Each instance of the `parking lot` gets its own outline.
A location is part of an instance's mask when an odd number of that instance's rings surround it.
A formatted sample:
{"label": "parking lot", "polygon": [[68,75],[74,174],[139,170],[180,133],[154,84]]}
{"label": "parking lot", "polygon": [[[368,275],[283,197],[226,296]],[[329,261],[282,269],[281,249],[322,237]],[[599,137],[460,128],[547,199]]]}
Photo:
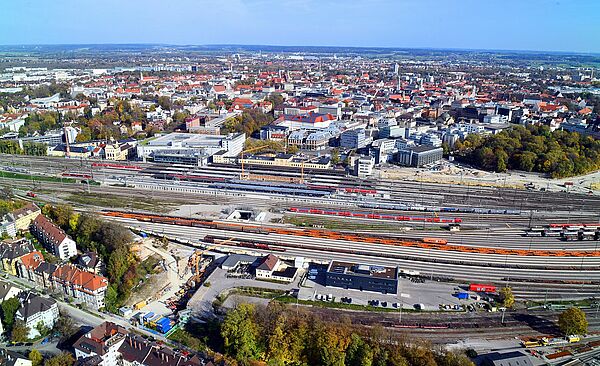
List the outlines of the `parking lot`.
{"label": "parking lot", "polygon": [[[339,302],[365,306],[372,306],[391,309],[410,309],[428,311],[442,310],[447,311],[468,311],[485,310],[483,299],[479,298],[477,294],[467,291],[464,287],[450,284],[433,281],[419,277],[408,277],[399,279],[397,294],[382,294],[382,293],[330,287],[325,287],[325,267],[319,266],[311,266],[300,283],[299,299],[303,300]],[[459,299],[456,294],[460,292],[468,296],[464,299]]]}

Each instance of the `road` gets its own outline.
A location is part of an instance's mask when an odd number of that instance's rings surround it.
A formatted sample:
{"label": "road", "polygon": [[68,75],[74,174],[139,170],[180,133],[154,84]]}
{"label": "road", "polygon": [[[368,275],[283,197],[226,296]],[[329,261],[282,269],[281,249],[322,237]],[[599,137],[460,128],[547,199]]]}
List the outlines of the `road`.
{"label": "road", "polygon": [[[66,302],[55,299],[58,303],[61,310],[67,313],[69,317],[73,318],[74,322],[81,325],[85,325],[93,327],[97,326],[106,321],[112,322],[128,329],[133,327],[126,319],[109,313],[101,312],[91,309],[82,310],[75,306]],[[36,288],[37,284],[27,280],[9,275],[2,281],[7,281],[20,288],[26,290],[37,292]],[[148,336],[154,337],[156,339],[167,340],[162,336],[145,330],[140,328],[136,328],[136,331]]]}

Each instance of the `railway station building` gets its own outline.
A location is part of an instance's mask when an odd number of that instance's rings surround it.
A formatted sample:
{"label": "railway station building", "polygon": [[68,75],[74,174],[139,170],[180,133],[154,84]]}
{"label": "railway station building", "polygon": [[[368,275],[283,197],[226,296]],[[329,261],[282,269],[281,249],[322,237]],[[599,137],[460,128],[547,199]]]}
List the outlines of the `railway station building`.
{"label": "railway station building", "polygon": [[358,290],[362,291],[377,292],[385,294],[396,294],[398,285],[398,268],[345,262],[337,261],[331,261],[326,271],[325,282],[326,286]]}

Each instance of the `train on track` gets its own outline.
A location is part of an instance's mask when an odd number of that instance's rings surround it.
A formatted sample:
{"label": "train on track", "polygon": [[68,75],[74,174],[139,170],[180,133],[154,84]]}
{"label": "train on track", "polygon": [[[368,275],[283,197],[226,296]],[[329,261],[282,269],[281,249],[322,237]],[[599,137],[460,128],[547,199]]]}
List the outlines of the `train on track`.
{"label": "train on track", "polygon": [[342,211],[322,209],[292,207],[290,207],[288,211],[296,213],[305,213],[309,214],[333,216],[358,218],[375,219],[397,221],[423,222],[438,223],[461,223],[463,219],[457,218],[424,217],[414,216],[405,216],[389,214],[371,213],[347,211]]}
{"label": "train on track", "polygon": [[496,208],[489,208],[455,207],[447,207],[427,206],[415,204],[402,204],[378,202],[362,202],[357,205],[362,208],[381,209],[403,211],[412,211],[435,212],[446,212],[469,213],[484,214],[507,215],[521,215],[521,210],[515,210]]}
{"label": "train on track", "polygon": [[101,163],[95,162],[90,165],[93,167],[104,168],[119,169],[128,170],[139,171],[143,169],[142,167],[135,165],[127,165],[112,163]]}
{"label": "train on track", "polygon": [[[114,211],[103,211],[103,215],[107,216],[132,219],[143,221],[185,226],[192,226],[223,230],[247,232],[266,234],[275,234],[288,236],[305,237],[332,240],[358,242],[367,245],[372,244],[422,249],[427,250],[431,249],[435,250],[465,253],[513,256],[558,257],[600,257],[600,250],[538,250],[512,249],[489,247],[479,247],[446,243],[445,239],[421,240],[374,234],[341,232],[337,231],[317,229],[297,229],[278,227],[260,226],[235,223],[216,222],[211,220],[189,219],[173,216],[154,215],[141,213]],[[326,251],[331,250],[326,245],[321,247]],[[286,246],[293,245],[286,242]],[[386,256],[382,254],[377,256]]]}
{"label": "train on track", "polygon": [[566,241],[579,240],[579,241],[588,240],[592,240],[596,241],[600,240],[600,225],[596,224],[551,224],[545,227],[532,227],[526,230],[525,231],[524,235],[528,237],[556,237]]}
{"label": "train on track", "polygon": [[84,173],[70,172],[64,172],[66,173],[62,173],[63,178],[64,177],[75,178],[89,179],[92,179],[92,175]]}
{"label": "train on track", "polygon": [[220,236],[206,235],[203,240],[203,241],[208,243],[228,245],[241,247],[254,249],[275,251],[280,252],[284,252],[287,250],[284,248],[273,246],[271,242],[257,240],[247,239],[231,238]]}

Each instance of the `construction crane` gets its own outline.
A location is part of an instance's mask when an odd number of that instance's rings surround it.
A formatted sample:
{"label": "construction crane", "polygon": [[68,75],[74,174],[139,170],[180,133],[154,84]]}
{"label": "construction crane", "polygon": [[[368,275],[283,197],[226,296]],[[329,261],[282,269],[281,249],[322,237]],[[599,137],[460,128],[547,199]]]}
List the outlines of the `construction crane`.
{"label": "construction crane", "polygon": [[228,239],[219,243],[215,243],[215,244],[205,248],[202,250],[195,250],[190,257],[188,263],[188,267],[193,268],[194,272],[192,276],[188,281],[188,283],[195,282],[199,280],[201,276],[203,271],[200,270],[200,264],[201,260],[205,253],[214,249],[222,245],[224,245],[236,239],[232,237]]}

